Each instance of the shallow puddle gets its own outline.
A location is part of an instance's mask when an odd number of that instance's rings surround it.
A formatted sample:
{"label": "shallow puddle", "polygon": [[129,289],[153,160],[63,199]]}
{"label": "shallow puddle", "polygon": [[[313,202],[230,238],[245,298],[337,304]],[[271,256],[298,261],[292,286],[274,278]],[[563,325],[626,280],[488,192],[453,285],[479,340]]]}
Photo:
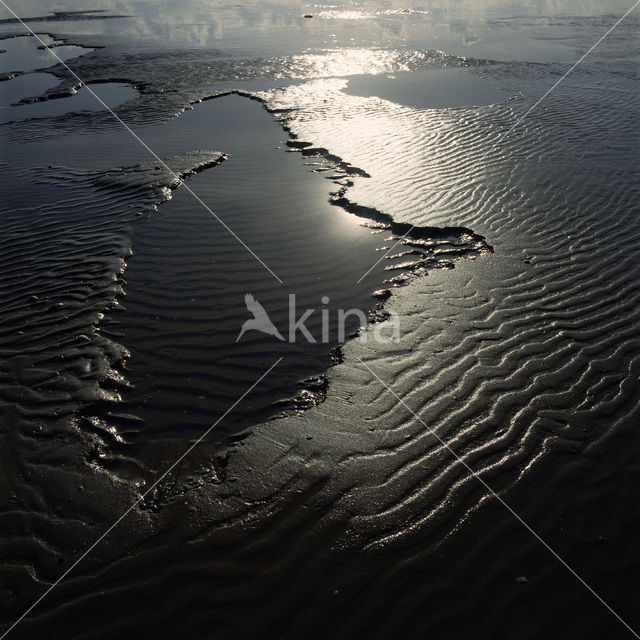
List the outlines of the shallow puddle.
{"label": "shallow puddle", "polygon": [[472,75],[463,69],[432,69],[421,71],[405,72],[383,75],[362,75],[350,76],[344,91],[352,95],[365,97],[376,96],[403,105],[415,108],[445,108],[487,105],[503,101],[506,95],[498,90],[485,80]]}
{"label": "shallow puddle", "polygon": [[[196,434],[222,414],[279,356],[285,360],[219,428],[219,432],[235,432],[274,413],[281,402],[301,391],[300,380],[323,374],[330,362],[330,351],[340,343],[339,310],[354,310],[345,323],[344,337],[354,332],[377,302],[371,295],[389,276],[384,259],[363,279],[357,282],[381,256],[380,250],[391,232],[381,233],[363,225],[363,220],[329,203],[330,193],[338,187],[327,178],[337,174],[319,159],[287,152],[281,127],[257,102],[233,95],[205,103],[183,117],[181,125],[200,129],[203,142],[229,154],[223,163],[189,179],[188,185],[281,280],[282,284],[183,187],[149,219],[140,220],[135,232],[132,257],[126,261],[124,312],[110,314],[105,325],[132,353],[125,374],[134,387],[124,398],[127,411],[145,418],[145,439],[155,436],[183,438]],[[283,339],[250,329],[238,338],[244,323],[253,317],[245,297],[249,293],[264,308]],[[290,334],[290,313],[298,321],[308,309],[313,310],[302,327]]]}
{"label": "shallow puddle", "polygon": [[[47,34],[38,34],[38,37],[30,36],[11,37],[0,40],[0,48],[5,50],[0,56],[0,73],[14,72],[18,71],[26,72],[38,69],[43,69],[58,64],[60,60],[65,61],[90,52],[94,49],[71,44],[61,44],[61,40],[56,40]],[[45,48],[44,45],[53,47],[51,49]]]}

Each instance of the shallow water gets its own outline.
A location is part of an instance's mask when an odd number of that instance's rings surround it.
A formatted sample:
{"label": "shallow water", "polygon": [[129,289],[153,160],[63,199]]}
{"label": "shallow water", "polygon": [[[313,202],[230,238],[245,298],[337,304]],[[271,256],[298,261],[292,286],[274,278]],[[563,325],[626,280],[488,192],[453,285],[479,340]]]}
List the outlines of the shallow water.
{"label": "shallow water", "polygon": [[450,108],[470,106],[482,106],[502,102],[506,96],[485,80],[475,77],[461,69],[442,69],[422,72],[416,71],[379,76],[349,76],[345,92],[351,95],[366,97],[376,96],[398,104],[414,108]]}
{"label": "shallow water", "polygon": [[[637,628],[638,425],[638,245],[637,15],[625,22],[513,131],[511,127],[627,9],[623,3],[536,3],[389,7],[380,3],[303,8],[294,3],[165,6],[136,2],[129,18],[57,20],[45,26],[84,45],[106,45],[73,61],[73,69],[88,81],[126,79],[139,88],[139,96],[116,111],[286,282],[281,287],[108,112],[72,113],[3,125],[3,289],[2,466],[8,489],[3,499],[3,619],[14,620],[137,500],[141,503],[15,628],[26,637],[177,637],[628,637],[628,629],[478,481],[471,467],[630,625]],[[280,294],[291,286],[313,308],[326,293],[334,305],[368,307],[391,262],[385,260],[357,287],[355,275],[413,223],[422,227],[398,252],[427,251],[418,271],[385,304],[401,314],[401,340],[384,344],[347,341],[337,365],[327,368],[331,345],[288,345],[280,374],[269,377],[141,501],[143,493],[279,354],[280,341],[250,331],[234,343],[248,312],[242,297],[251,290],[284,333],[287,313]],[[269,109],[243,95],[197,100],[232,88],[250,92]],[[360,224],[373,215],[391,226],[380,235]],[[425,79],[443,78],[437,105]],[[42,8],[26,1],[24,12],[41,16]],[[49,69],[69,88],[63,68]],[[261,422],[286,408],[289,417]]]}
{"label": "shallow water", "polygon": [[59,84],[59,80],[51,74],[43,73],[30,73],[15,78],[10,81],[3,84],[0,90],[0,106],[3,110],[3,115],[11,110],[11,106],[24,98],[41,94]]}
{"label": "shallow water", "polygon": [[[57,63],[58,59],[67,60],[89,53],[92,49],[71,44],[66,45],[47,34],[38,34],[38,38],[34,36],[12,37],[0,40],[0,49],[4,50],[0,55],[0,73],[15,71],[27,72],[39,69],[43,69]],[[53,47],[48,50],[45,46]],[[55,55],[51,52],[55,50]]]}
{"label": "shallow water", "polygon": [[[335,183],[326,179],[341,172],[316,159],[289,153],[282,130],[257,102],[238,96],[228,96],[199,105],[179,122],[182,131],[201,131],[200,143],[224,150],[228,157],[221,165],[189,179],[189,187],[283,280],[281,284],[187,192],[180,189],[153,217],[137,222],[132,241],[133,254],[126,263],[124,310],[109,316],[103,327],[129,349],[125,375],[134,388],[124,394],[122,410],[142,417],[146,425],[138,437],[138,448],[155,439],[178,441],[197,436],[281,356],[286,357],[281,368],[254,392],[242,411],[228,417],[216,431],[216,440],[223,444],[226,438],[284,409],[284,401],[300,393],[302,380],[322,376],[331,362],[331,351],[338,346],[338,309],[359,309],[364,317],[376,305],[371,292],[384,286],[389,260],[383,260],[360,283],[356,282],[382,257],[379,251],[391,234],[381,234],[361,225],[363,221],[328,202]],[[243,322],[250,318],[243,297],[248,293],[256,297],[289,344],[253,330],[237,342]],[[316,310],[305,323],[315,345],[301,331],[288,335],[290,295],[295,295],[296,321],[308,309]],[[351,335],[361,324],[353,315],[345,325],[345,335]],[[322,336],[322,308],[329,314],[328,336]],[[155,134],[148,130],[146,140],[153,141]]]}

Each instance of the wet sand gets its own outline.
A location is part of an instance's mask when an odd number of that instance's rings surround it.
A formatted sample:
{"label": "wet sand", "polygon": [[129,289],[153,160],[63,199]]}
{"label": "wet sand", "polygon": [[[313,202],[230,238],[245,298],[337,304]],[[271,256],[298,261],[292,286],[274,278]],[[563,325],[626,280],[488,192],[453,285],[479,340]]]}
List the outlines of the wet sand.
{"label": "wet sand", "polygon": [[[334,343],[311,349],[288,345],[289,364],[166,479],[15,629],[16,637],[192,636],[197,637],[629,637],[629,631],[483,487],[455,455],[475,471],[632,626],[637,626],[637,531],[638,279],[636,64],[623,53],[636,23],[630,22],[607,47],[495,149],[491,144],[567,64],[486,60],[404,51],[372,52],[368,61],[384,71],[377,86],[362,57],[326,52],[289,59],[227,59],[218,52],[165,56],[140,50],[125,61],[118,51],[97,50],[77,60],[88,81],[127,78],[140,94],[116,110],[208,202],[313,306],[325,292],[335,304],[373,308],[370,293],[392,274],[386,260],[357,287],[353,279],[394,233],[418,225],[403,253],[421,249],[420,264],[384,304],[402,316],[401,341],[383,344],[348,340],[335,365],[327,368]],[[250,336],[237,348],[234,339],[247,314],[241,297],[249,287],[282,325],[281,288],[230,240],[179,184],[100,112],[68,114],[3,126],[4,352],[2,465],[9,490],[3,498],[4,619],[13,620],[143,493],[154,477],[193,442],[202,427],[275,355],[280,342]],[[391,78],[408,63],[424,74],[456,63],[456,74],[496,87],[504,100],[483,102],[470,90],[463,104],[408,106],[407,95],[393,95]],[[580,18],[580,37],[556,15],[545,22],[566,48],[583,49],[609,24],[605,16]],[[366,97],[345,93],[345,58],[351,73],[368,73]],[[230,88],[229,69],[257,101],[233,94],[200,103],[196,100]],[[261,84],[288,69],[296,81],[273,88]],[[380,234],[361,224],[374,218],[390,226]],[[169,72],[181,57],[188,68],[178,79]],[[286,406],[289,417],[263,421]],[[300,388],[309,392],[301,403],[290,402]],[[417,259],[408,252],[394,262]]]}

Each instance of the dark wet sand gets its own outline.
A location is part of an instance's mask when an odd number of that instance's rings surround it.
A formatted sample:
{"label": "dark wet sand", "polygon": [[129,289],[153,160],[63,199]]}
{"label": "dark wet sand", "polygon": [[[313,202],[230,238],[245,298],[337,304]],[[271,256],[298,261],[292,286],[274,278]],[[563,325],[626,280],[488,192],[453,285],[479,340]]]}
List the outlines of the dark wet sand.
{"label": "dark wet sand", "polygon": [[[346,191],[344,205],[375,207],[399,224],[457,225],[485,236],[496,252],[412,279],[388,301],[403,315],[403,341],[386,347],[346,343],[342,363],[328,369],[325,401],[289,417],[260,424],[232,446],[223,465],[215,455],[227,442],[199,449],[99,545],[17,628],[14,637],[409,638],[627,638],[630,632],[436,441],[432,428],[632,626],[637,627],[638,435],[638,277],[637,144],[634,64],[625,62],[625,42],[634,32],[621,30],[606,55],[578,72],[570,84],[487,159],[487,146],[566,66],[460,60],[485,82],[494,83],[516,99],[487,107],[417,110],[350,97],[330,80],[261,95],[301,140],[326,149],[370,173]],[[231,299],[248,285],[276,304],[279,292],[247,258],[237,268],[237,251],[179,187],[165,203],[172,177],[153,167],[127,136],[94,113],[3,127],[12,166],[3,166],[3,334],[1,465],[8,490],[2,493],[3,620],[13,620],[138,498],[150,474],[186,448],[205,419],[212,387],[252,372],[275,344],[255,341],[257,356],[233,364],[210,355],[228,354],[242,304],[217,305],[214,291]],[[326,202],[333,183],[305,170],[301,154],[273,148],[288,139],[257,103],[235,96],[214,100],[161,125],[183,97],[158,91],[193,82],[215,58],[187,52],[173,58],[187,69],[164,81],[157,57],[141,55],[115,63],[106,51],[85,59],[87,78],[102,79],[117,66],[148,82],[140,100],[122,110],[181,174],[204,170],[189,179],[251,235],[258,218],[274,220],[254,240],[317,304],[319,283],[296,266],[309,259],[320,274],[345,273],[376,248],[385,235],[370,235],[355,216]],[[324,370],[328,351],[291,353],[296,366],[278,381],[277,400],[290,396],[296,379]],[[368,293],[337,277],[335,300],[368,301]],[[593,39],[610,23],[601,17],[570,20]],[[413,418],[358,359],[385,379],[425,422]],[[192,363],[209,380],[193,398]],[[245,174],[261,187],[252,194],[239,188]],[[226,130],[241,122],[248,147]],[[257,194],[286,195],[286,208]],[[209,320],[212,306],[220,313],[220,335]],[[266,66],[237,64],[238,76]],[[295,60],[295,68],[315,69],[316,62]],[[250,409],[263,415],[266,393]],[[301,200],[306,204],[298,219],[288,219]],[[227,269],[224,284],[216,281],[217,266]],[[221,165],[220,153],[239,146]],[[200,401],[198,416],[183,412]]]}

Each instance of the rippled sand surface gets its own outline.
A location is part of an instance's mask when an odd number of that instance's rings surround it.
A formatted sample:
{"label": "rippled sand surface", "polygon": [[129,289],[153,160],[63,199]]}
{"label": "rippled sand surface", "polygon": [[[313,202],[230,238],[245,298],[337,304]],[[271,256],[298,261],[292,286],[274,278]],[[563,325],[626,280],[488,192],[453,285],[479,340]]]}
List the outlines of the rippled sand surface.
{"label": "rippled sand surface", "polygon": [[[10,98],[1,112],[2,370],[2,629],[10,627],[68,569],[72,569],[7,637],[103,638],[122,637],[627,638],[638,628],[638,481],[639,346],[638,103],[637,15],[633,13],[532,111],[527,111],[630,7],[617,3],[515,9],[501,2],[472,9],[370,6],[212,8],[193,2],[182,16],[138,2],[126,10],[46,16],[36,5],[21,9],[88,87],[100,87],[115,113],[158,156],[154,158],[105,108],[86,106],[90,95],[62,65],[44,61],[31,36],[0,40],[12,57],[1,69]],[[255,332],[235,342],[247,312],[243,298],[253,292],[285,333],[289,292],[298,294],[301,307],[358,308],[377,321],[348,340],[290,344]],[[284,360],[179,465],[153,484],[280,356]],[[382,343],[367,338],[381,323],[385,309],[400,314],[401,339]],[[282,285],[193,197],[195,193],[282,279]],[[73,563],[128,510],[127,515],[77,566]],[[7,20],[0,27],[6,36],[23,36],[24,26]],[[392,293],[384,302],[371,296],[382,288]],[[320,316],[308,325],[319,336]]]}

